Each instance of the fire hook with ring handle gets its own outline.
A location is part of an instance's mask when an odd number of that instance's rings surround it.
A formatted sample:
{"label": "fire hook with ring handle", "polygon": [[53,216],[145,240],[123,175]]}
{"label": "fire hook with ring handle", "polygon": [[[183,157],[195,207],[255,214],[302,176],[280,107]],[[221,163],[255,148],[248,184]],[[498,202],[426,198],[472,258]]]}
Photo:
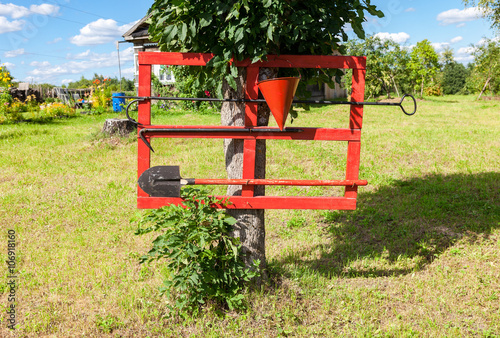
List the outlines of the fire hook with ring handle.
{"label": "fire hook with ring handle", "polygon": [[[416,113],[417,107],[416,100],[412,95],[408,94],[404,94],[399,104],[399,106],[403,112],[405,114],[409,116],[413,115]],[[412,113],[407,113],[402,104],[404,100],[408,95],[413,101],[414,108]]]}
{"label": "fire hook with ring handle", "polygon": [[137,125],[141,124],[132,118],[130,116],[128,112],[130,107],[133,103],[139,102],[144,100],[147,98],[136,98],[132,100],[128,103],[128,104],[125,111],[126,116],[128,120],[136,125]]}

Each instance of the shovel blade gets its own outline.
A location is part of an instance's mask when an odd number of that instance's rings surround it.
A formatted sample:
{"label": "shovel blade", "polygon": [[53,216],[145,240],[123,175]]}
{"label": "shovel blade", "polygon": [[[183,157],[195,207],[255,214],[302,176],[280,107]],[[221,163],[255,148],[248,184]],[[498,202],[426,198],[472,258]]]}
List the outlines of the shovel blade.
{"label": "shovel blade", "polygon": [[179,166],[156,166],[148,169],[142,173],[138,180],[138,184],[141,189],[152,197],[180,197],[181,180]]}

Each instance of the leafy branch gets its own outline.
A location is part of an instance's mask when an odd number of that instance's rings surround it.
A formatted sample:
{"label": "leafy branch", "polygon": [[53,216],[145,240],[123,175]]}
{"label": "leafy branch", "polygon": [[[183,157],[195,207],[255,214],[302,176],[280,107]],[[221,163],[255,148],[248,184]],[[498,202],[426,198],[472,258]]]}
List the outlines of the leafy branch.
{"label": "leafy branch", "polygon": [[224,210],[216,209],[215,204],[225,204],[214,197],[202,195],[199,189],[185,188],[182,195],[185,200],[181,206],[172,205],[149,211],[139,220],[136,235],[142,235],[152,232],[161,232],[154,240],[152,249],[139,259],[142,263],[165,259],[169,275],[160,289],[161,294],[166,294],[175,299],[175,304],[170,310],[177,310],[182,314],[186,312],[197,312],[202,304],[208,300],[213,301],[220,306],[231,309],[243,309],[245,305],[243,293],[245,288],[244,283],[258,275],[259,262],[255,262],[252,269],[246,268],[240,257],[240,250],[239,239],[231,237],[230,233],[236,220],[226,214]]}

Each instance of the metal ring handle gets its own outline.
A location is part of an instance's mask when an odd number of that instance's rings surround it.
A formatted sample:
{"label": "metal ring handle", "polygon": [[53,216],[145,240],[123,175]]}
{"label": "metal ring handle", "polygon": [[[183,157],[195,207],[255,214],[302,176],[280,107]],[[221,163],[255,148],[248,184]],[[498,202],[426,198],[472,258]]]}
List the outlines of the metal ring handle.
{"label": "metal ring handle", "polygon": [[140,99],[135,99],[129,102],[126,108],[125,113],[128,120],[133,123],[137,125],[139,125],[139,123],[135,120],[131,118],[128,112],[129,109],[132,104],[137,102],[142,101],[145,99],[143,98],[138,98]]}
{"label": "metal ring handle", "polygon": [[[416,112],[417,108],[417,104],[415,99],[412,95],[408,94],[404,94],[399,104],[400,108],[402,109],[403,113],[409,116],[414,115]],[[413,112],[411,113],[407,113],[402,104],[404,100],[407,96],[411,98],[413,100],[414,108]]]}

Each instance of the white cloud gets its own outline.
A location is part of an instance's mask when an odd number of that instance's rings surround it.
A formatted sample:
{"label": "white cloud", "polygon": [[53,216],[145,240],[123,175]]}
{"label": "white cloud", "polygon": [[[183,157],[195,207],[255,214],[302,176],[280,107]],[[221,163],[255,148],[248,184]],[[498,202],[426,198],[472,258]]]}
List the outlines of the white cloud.
{"label": "white cloud", "polygon": [[446,42],[439,42],[437,43],[431,43],[431,44],[437,53],[438,52],[442,51],[445,47],[449,47],[450,45],[450,43]]}
{"label": "white cloud", "polygon": [[482,12],[479,8],[475,7],[469,7],[471,8],[466,8],[462,10],[456,9],[451,9],[447,11],[439,13],[437,17],[437,21],[441,21],[440,25],[444,25],[457,24],[463,25],[464,22],[472,21],[478,19],[482,17]]}
{"label": "white cloud", "polygon": [[[117,52],[105,53],[97,53],[93,52],[89,49],[84,52],[77,54],[66,54],[66,58],[70,60],[85,60],[97,62],[101,62],[106,61],[110,59],[117,60]],[[134,57],[134,51],[132,46],[127,49],[120,51],[120,58],[121,62],[133,61]]]}
{"label": "white cloud", "polygon": [[462,47],[457,50],[457,54],[472,54],[472,52],[476,49],[473,47]]}
{"label": "white cloud", "polygon": [[134,67],[130,67],[121,70],[122,77],[131,78],[135,75],[135,71]]}
{"label": "white cloud", "polygon": [[24,48],[21,48],[19,49],[8,51],[4,53],[4,57],[10,58],[11,57],[15,57],[21,55],[23,55],[25,52]]}
{"label": "white cloud", "polygon": [[[29,9],[26,7],[17,5],[10,3],[0,3],[0,34],[22,30],[26,23],[24,20],[16,20],[27,16],[36,14],[45,16],[50,15],[57,15],[59,11],[59,7],[54,5],[50,4],[31,5]],[[14,19],[13,21],[9,21],[7,17]]]}
{"label": "white cloud", "polygon": [[472,54],[474,52],[475,48],[473,47],[462,47],[456,51],[455,58],[456,61],[458,62],[465,63],[472,62],[474,58]]}
{"label": "white cloud", "polygon": [[[88,50],[87,51],[74,55],[69,54],[66,56],[70,61],[57,65],[51,65],[48,61],[40,62],[32,62],[32,66],[37,67],[27,73],[32,76],[42,82],[59,75],[77,74],[81,74],[88,70],[95,70],[100,68],[115,67],[118,69],[118,59],[116,50],[110,53],[95,53]],[[133,47],[130,47],[125,50],[120,52],[120,59],[122,64],[133,60]]]}
{"label": "white cloud", "polygon": [[90,49],[89,49],[84,52],[82,52],[78,54],[74,54],[68,53],[66,56],[67,59],[75,60],[78,59],[88,59],[92,56],[90,55],[100,55],[96,53],[91,53]]}
{"label": "white cloud", "polygon": [[11,18],[16,19],[21,18],[25,16],[28,16],[30,13],[29,9],[23,6],[13,5],[15,4],[9,3],[7,4],[0,4],[0,15],[3,16],[10,16]]}
{"label": "white cloud", "polygon": [[462,36],[458,36],[456,37],[451,39],[450,42],[450,43],[454,44],[452,43],[456,43],[463,40],[463,37]]}
{"label": "white cloud", "polygon": [[121,51],[120,52],[120,58],[121,62],[133,61],[134,59],[134,51],[133,47],[130,47],[126,49]]}
{"label": "white cloud", "polygon": [[30,66],[37,67],[46,67],[50,66],[50,62],[46,61],[41,62],[37,61],[34,61],[30,63]]}
{"label": "white cloud", "polygon": [[[456,52],[455,60],[458,62],[464,63],[468,63],[473,61],[474,59],[473,54],[477,47],[473,46],[469,46],[467,47],[463,47],[458,49]],[[483,38],[477,42],[476,46],[480,46],[486,44],[487,40]],[[497,37],[492,39],[492,41],[500,41],[500,37]]]}
{"label": "white cloud", "polygon": [[0,3],[0,16],[9,16],[14,19],[18,19],[24,17],[34,14],[47,15],[54,15],[58,14],[59,7],[54,5],[45,3],[38,5],[31,5],[29,9],[27,7],[15,5],[16,4],[8,3],[6,4]]}
{"label": "white cloud", "polygon": [[6,62],[2,63],[2,66],[9,68],[14,68],[15,66],[15,64],[9,62]]}
{"label": "white cloud", "polygon": [[20,20],[9,21],[6,17],[2,16],[0,16],[0,34],[22,30],[23,27],[26,21]]}
{"label": "white cloud", "polygon": [[63,84],[67,84],[72,82],[75,80],[69,79],[65,79],[61,80],[62,85]]}
{"label": "white cloud", "polygon": [[112,42],[117,40],[131,27],[136,23],[134,22],[125,25],[119,26],[115,20],[111,19],[99,19],[95,21],[88,24],[80,30],[80,34],[70,38],[70,42],[79,46],[94,45],[102,44]]}
{"label": "white cloud", "polygon": [[410,37],[410,35],[404,32],[396,33],[381,32],[374,35],[377,37],[383,40],[391,40],[397,43],[401,44],[406,42]]}
{"label": "white cloud", "polygon": [[489,41],[498,42],[500,41],[500,37],[496,37],[492,39],[487,39],[483,38],[479,40],[478,45],[483,45],[487,43]]}
{"label": "white cloud", "polygon": [[404,11],[407,12],[415,12],[416,11],[415,8],[411,7],[409,8],[408,8]]}
{"label": "white cloud", "polygon": [[51,4],[42,4],[40,5],[31,5],[30,8],[30,12],[34,14],[46,15],[50,16],[57,15],[59,11],[59,7]]}

